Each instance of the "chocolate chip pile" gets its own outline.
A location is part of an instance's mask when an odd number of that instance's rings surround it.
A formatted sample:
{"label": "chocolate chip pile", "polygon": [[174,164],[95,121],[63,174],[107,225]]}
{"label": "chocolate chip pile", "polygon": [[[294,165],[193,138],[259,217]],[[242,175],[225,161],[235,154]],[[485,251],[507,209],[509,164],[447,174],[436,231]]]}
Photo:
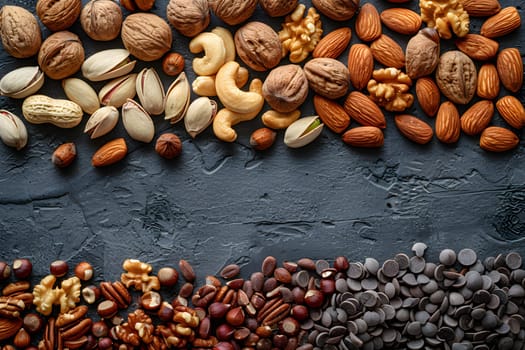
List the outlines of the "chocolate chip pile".
{"label": "chocolate chip pile", "polygon": [[[248,278],[241,278],[241,267],[235,264],[225,266],[218,276],[205,276],[205,283],[195,290],[196,273],[187,260],[181,260],[177,269],[165,265],[154,276],[151,264],[128,258],[123,264],[124,272],[119,281],[103,281],[96,285],[91,282],[94,270],[89,263],[81,262],[76,266],[73,277],[68,277],[67,261],[52,262],[49,274],[31,288],[30,282],[32,265],[28,259],[18,259],[10,266],[0,262],[0,276],[4,283],[0,300],[0,345],[2,350],[21,349],[150,349],[189,348],[226,350],[249,349],[265,350],[276,349],[292,350],[413,349],[495,349],[504,350],[523,349],[525,345],[525,274],[520,253],[511,252],[480,260],[474,250],[466,248],[457,252],[451,249],[442,249],[436,262],[427,261],[424,254],[427,247],[423,242],[412,246],[413,255],[399,253],[381,263],[370,257],[361,262],[351,262],[345,257],[338,257],[331,261],[306,258],[279,263],[275,257],[266,257],[262,262],[260,271],[253,272]],[[179,284],[179,273],[185,281]]]}

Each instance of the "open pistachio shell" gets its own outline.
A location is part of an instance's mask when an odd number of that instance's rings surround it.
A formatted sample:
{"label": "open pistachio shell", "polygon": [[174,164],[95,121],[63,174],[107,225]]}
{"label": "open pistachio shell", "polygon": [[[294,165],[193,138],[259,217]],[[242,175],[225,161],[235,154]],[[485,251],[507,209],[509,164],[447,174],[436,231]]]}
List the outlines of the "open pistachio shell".
{"label": "open pistachio shell", "polygon": [[324,126],[320,121],[318,116],[310,116],[308,117],[300,118],[289,126],[288,127],[285,132],[284,138],[284,142],[288,147],[293,148],[299,148],[304,146],[310,143],[318,137],[321,133]]}
{"label": "open pistachio shell", "polygon": [[217,112],[217,105],[215,101],[210,99],[207,97],[199,97],[190,104],[187,111],[184,119],[185,125],[186,130],[190,136],[194,138],[203,131],[212,123],[215,116]]}
{"label": "open pistachio shell", "polygon": [[165,120],[169,120],[172,125],[180,121],[185,115],[188,109],[190,102],[190,93],[191,95],[190,85],[184,72],[181,72],[177,78],[170,86],[166,94],[165,115]]}
{"label": "open pistachio shell", "polygon": [[155,131],[153,122],[150,116],[141,105],[129,98],[126,103],[122,106],[122,118],[124,127],[131,138],[138,141],[147,143],[151,142],[154,136],[154,131]]}
{"label": "open pistachio shell", "polygon": [[90,139],[94,139],[109,133],[116,126],[118,121],[119,115],[117,108],[110,106],[106,106],[98,109],[94,112],[88,120],[85,127],[84,132],[90,135]]}
{"label": "open pistachio shell", "polygon": [[99,92],[99,100],[102,105],[110,105],[118,108],[122,106],[128,99],[133,99],[136,94],[136,84],[137,74],[130,74],[125,76],[117,78],[107,83]]}
{"label": "open pistachio shell", "polygon": [[0,94],[6,96],[19,99],[27,97],[36,93],[44,84],[44,74],[38,66],[29,66],[27,67],[22,67],[14,70],[5,75],[0,81]]}
{"label": "open pistachio shell", "polygon": [[137,75],[136,86],[137,95],[143,108],[151,115],[158,115],[164,113],[165,103],[165,94],[162,82],[155,69],[153,68],[145,68]]}
{"label": "open pistachio shell", "polygon": [[0,110],[0,138],[7,146],[17,148],[15,149],[19,150],[26,146],[28,138],[27,130],[24,124],[21,119],[12,113],[6,110]]}
{"label": "open pistachio shell", "polygon": [[81,69],[84,77],[91,81],[101,81],[116,78],[127,74],[132,71],[137,61],[131,61],[129,57],[130,52],[124,49],[110,49],[108,50],[104,50],[96,53],[87,58],[82,65]]}
{"label": "open pistachio shell", "polygon": [[93,114],[96,110],[100,108],[100,103],[97,94],[93,88],[83,80],[76,78],[70,78],[62,80],[62,86],[67,97],[72,101],[77,103],[82,109],[85,113],[89,114]]}

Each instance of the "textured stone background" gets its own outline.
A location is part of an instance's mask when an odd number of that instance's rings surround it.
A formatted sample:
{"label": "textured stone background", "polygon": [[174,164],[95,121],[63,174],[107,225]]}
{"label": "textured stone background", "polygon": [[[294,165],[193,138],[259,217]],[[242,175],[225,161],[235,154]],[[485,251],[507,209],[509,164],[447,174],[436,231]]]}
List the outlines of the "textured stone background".
{"label": "textured stone background", "polygon": [[[27,148],[19,152],[0,144],[0,258],[10,261],[16,257],[28,257],[33,260],[37,277],[46,274],[49,262],[59,258],[75,263],[86,259],[95,265],[99,278],[119,276],[122,259],[132,257],[151,262],[156,268],[166,264],[176,264],[180,258],[188,259],[196,268],[199,277],[218,272],[225,264],[236,262],[242,265],[245,274],[258,268],[263,257],[271,254],[282,260],[304,257],[327,258],[344,255],[356,260],[371,256],[382,260],[399,251],[409,252],[413,242],[424,241],[430,246],[428,257],[435,259],[440,248],[450,247],[458,250],[467,246],[476,250],[481,258],[512,250],[525,254],[525,153],[522,141],[516,150],[503,154],[489,154],[478,148],[477,139],[463,135],[457,145],[444,145],[435,139],[425,147],[402,138],[388,113],[384,147],[379,150],[352,149],[342,143],[339,136],[326,129],[318,140],[303,149],[289,149],[282,143],[283,131],[279,132],[276,144],[266,152],[253,152],[248,142],[251,131],[263,125],[259,119],[238,126],[239,139],[232,145],[217,141],[210,128],[193,140],[185,132],[182,124],[170,125],[159,117],[155,117],[156,135],[168,131],[177,133],[183,139],[183,154],[174,161],[162,160],[154,151],[154,144],[142,144],[129,139],[120,123],[113,132],[100,139],[92,140],[82,133],[86,118],[77,128],[65,130],[49,125],[27,125],[30,138]],[[90,164],[91,154],[107,140],[125,136],[130,152],[123,162],[105,169],[95,169]],[[54,167],[49,158],[59,143],[76,142],[79,156],[71,167],[61,170]],[[88,56],[98,50],[123,46],[120,40],[108,43],[95,43],[85,36],[78,22],[71,30],[81,36]],[[36,64],[36,59],[15,60],[0,49],[0,76],[19,66]],[[174,32],[174,49],[186,56],[186,71],[192,78],[191,55],[187,50],[188,39]],[[524,54],[524,27],[502,41],[501,47],[517,46]],[[64,97],[59,82],[48,80],[41,92],[57,98]],[[21,116],[21,101],[0,97],[0,106]],[[259,7],[255,18],[266,21],[279,31],[281,20],[269,20]],[[35,1],[12,1],[0,0],[0,4],[20,4],[34,12]],[[166,0],[158,0],[153,12],[165,17]],[[433,124],[433,120],[421,114],[417,103],[408,111]],[[303,116],[313,114],[313,105],[309,102],[302,107]],[[323,17],[325,31],[344,24],[330,23]],[[472,32],[479,32],[480,19],[472,21]],[[377,0],[373,2],[381,9],[392,5]],[[395,36],[404,46],[409,37]],[[499,116],[495,116],[493,124],[504,125]],[[173,79],[163,75],[166,88]],[[517,1],[522,16],[524,1]],[[149,65],[139,62],[136,71]],[[417,0],[408,4],[416,9]],[[340,60],[346,61],[348,49]],[[524,89],[517,96],[524,99]],[[215,20],[210,27],[222,24]],[[353,34],[352,43],[359,41]],[[517,131],[521,139],[524,131]]]}

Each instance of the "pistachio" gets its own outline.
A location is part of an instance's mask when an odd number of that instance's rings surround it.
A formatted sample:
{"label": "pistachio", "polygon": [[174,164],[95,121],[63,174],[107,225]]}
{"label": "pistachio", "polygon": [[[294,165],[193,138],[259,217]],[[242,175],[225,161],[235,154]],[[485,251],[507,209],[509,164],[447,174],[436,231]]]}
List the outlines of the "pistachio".
{"label": "pistachio", "polygon": [[177,78],[170,86],[166,94],[165,113],[165,120],[170,120],[170,124],[174,124],[180,121],[185,115],[190,103],[190,93],[191,95],[190,85],[184,72],[181,72]]}
{"label": "pistachio", "polygon": [[212,122],[217,112],[217,105],[215,101],[210,99],[207,97],[199,97],[190,104],[187,111],[184,121],[186,130],[190,136],[194,138],[200,133],[206,129]]}
{"label": "pistachio", "polygon": [[44,75],[38,66],[29,66],[27,67],[22,67],[14,70],[5,75],[0,81],[0,94],[6,96],[13,98],[24,98],[36,93],[44,84]]}
{"label": "pistachio", "polygon": [[288,147],[293,148],[298,148],[306,145],[310,143],[314,140],[321,134],[324,124],[321,123],[318,116],[310,116],[299,119],[293,123],[286,129],[284,137],[284,142]]}
{"label": "pistachio", "polygon": [[125,76],[117,78],[107,83],[99,92],[99,99],[102,105],[110,105],[118,108],[122,106],[128,99],[133,99],[136,93],[136,84],[137,74],[130,74]]}
{"label": "pistachio", "polygon": [[84,132],[90,135],[90,139],[94,139],[109,133],[116,126],[119,117],[119,113],[117,109],[113,106],[106,106],[98,109],[94,112],[88,120],[85,127]]}
{"label": "pistachio", "polygon": [[138,97],[144,109],[151,115],[158,115],[163,113],[165,108],[165,94],[162,82],[155,69],[153,68],[145,68],[138,74],[136,82],[136,89]]}
{"label": "pistachio", "polygon": [[88,84],[84,81],[80,79],[76,78],[70,78],[62,80],[62,86],[67,97],[72,101],[78,104],[86,114],[93,114],[96,110],[100,108],[100,105],[98,97],[94,89]]}
{"label": "pistachio", "polygon": [[82,73],[84,77],[91,81],[101,81],[116,78],[127,74],[132,71],[137,61],[131,61],[129,57],[130,52],[124,49],[110,49],[108,50],[104,50],[96,53],[87,58],[82,65]]}
{"label": "pistachio", "polygon": [[154,125],[150,116],[142,106],[132,99],[127,99],[126,103],[123,104],[122,109],[122,118],[124,127],[131,138],[135,140],[147,143],[151,142],[154,136]]}
{"label": "pistachio", "polygon": [[0,138],[7,146],[17,148],[15,149],[19,150],[26,146],[27,142],[28,136],[26,128],[21,119],[12,113],[6,110],[0,110]]}

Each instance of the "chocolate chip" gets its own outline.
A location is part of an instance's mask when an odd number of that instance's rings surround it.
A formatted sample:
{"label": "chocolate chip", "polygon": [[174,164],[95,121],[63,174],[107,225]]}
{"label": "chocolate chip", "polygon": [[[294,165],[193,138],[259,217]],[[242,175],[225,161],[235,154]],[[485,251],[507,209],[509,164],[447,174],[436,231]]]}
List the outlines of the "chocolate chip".
{"label": "chocolate chip", "polygon": [[474,250],[473,250],[469,248],[465,248],[461,250],[460,250],[457,256],[457,259],[459,263],[465,266],[471,266],[475,264],[477,260],[477,255]]}
{"label": "chocolate chip", "polygon": [[440,252],[439,257],[439,262],[444,265],[449,266],[455,264],[456,260],[456,253],[451,249],[445,249]]}
{"label": "chocolate chip", "polygon": [[428,248],[426,244],[421,242],[417,242],[412,246],[412,250],[416,256],[421,257],[423,257],[426,249]]}
{"label": "chocolate chip", "polygon": [[522,264],[522,259],[519,253],[514,252],[510,252],[512,253],[507,254],[505,258],[506,265],[511,269],[516,269],[521,268]]}
{"label": "chocolate chip", "polygon": [[396,276],[399,272],[399,266],[398,262],[392,259],[389,259],[384,262],[382,266],[382,271],[385,276],[388,277],[392,278]]}

